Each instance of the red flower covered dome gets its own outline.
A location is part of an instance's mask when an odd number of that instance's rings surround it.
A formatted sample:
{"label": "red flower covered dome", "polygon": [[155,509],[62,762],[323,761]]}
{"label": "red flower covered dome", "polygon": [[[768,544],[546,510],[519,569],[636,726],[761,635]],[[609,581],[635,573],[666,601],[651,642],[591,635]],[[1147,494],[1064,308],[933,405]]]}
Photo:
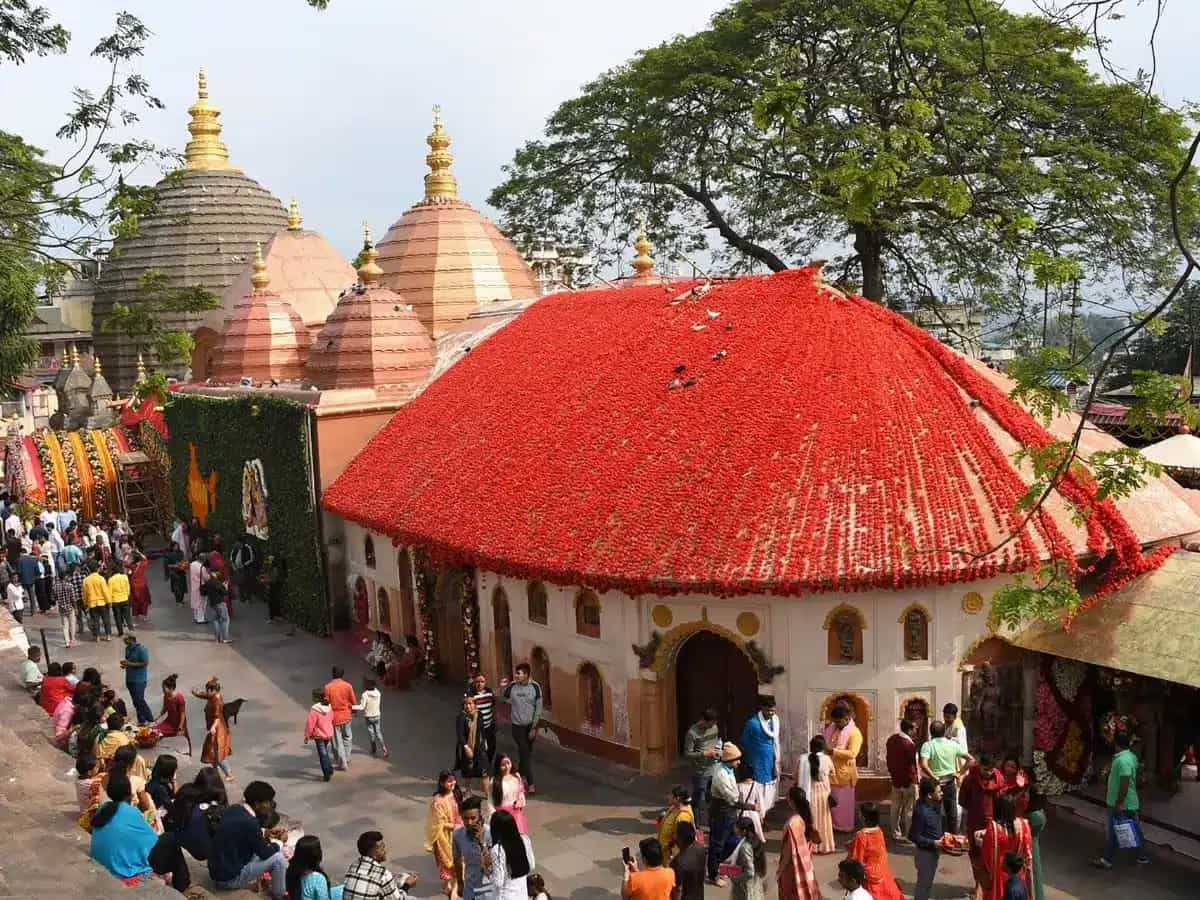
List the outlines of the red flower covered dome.
{"label": "red flower covered dome", "polygon": [[1033,567],[1039,559],[1116,551],[1106,576],[1111,582],[1155,564],[1140,543],[1197,529],[1197,520],[1161,482],[1150,485],[1139,510],[1164,508],[1139,537],[1112,501],[1096,503],[1086,474],[1064,482],[1060,493],[1087,509],[1086,530],[1075,525],[1061,497],[1003,548],[993,549],[1022,519],[1013,510],[1027,483],[1011,459],[1017,447],[1042,445],[1053,438],[995,382],[998,376],[963,358],[903,318],[860,297],[845,297],[820,283],[816,269],[805,269],[714,284],[647,284],[545,297],[463,359],[394,416],[322,496],[325,508],[402,543],[424,546],[442,562],[465,562],[514,576],[638,593],[690,590],[720,595],[907,587],[976,579]]}

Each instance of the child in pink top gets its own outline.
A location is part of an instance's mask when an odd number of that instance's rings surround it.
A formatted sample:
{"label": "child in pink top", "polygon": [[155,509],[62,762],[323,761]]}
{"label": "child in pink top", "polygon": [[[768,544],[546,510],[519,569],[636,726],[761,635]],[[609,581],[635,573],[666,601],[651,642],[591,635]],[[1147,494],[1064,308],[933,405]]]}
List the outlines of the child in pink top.
{"label": "child in pink top", "polygon": [[314,689],[312,693],[314,701],[309,711],[305,727],[304,741],[306,744],[311,740],[315,742],[324,780],[328,782],[332,778],[333,770],[330,753],[330,747],[334,730],[332,709],[327,700],[324,689]]}

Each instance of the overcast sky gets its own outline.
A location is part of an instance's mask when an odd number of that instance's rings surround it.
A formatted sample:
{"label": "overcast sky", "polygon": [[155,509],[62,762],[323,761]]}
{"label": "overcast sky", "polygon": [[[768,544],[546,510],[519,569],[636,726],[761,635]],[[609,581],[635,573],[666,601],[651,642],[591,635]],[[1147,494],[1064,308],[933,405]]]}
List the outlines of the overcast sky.
{"label": "overcast sky", "polygon": [[[440,103],[456,157],[455,169],[463,196],[480,208],[518,144],[539,134],[546,116],[586,81],[646,46],[703,27],[721,0],[332,0],[331,9],[319,13],[298,0],[41,0],[74,35],[68,55],[34,60],[19,68],[0,63],[0,127],[52,149],[74,85],[100,86],[105,73],[87,54],[123,8],[137,15],[155,32],[140,68],[168,109],[146,113],[137,135],[181,150],[188,137],[186,109],[195,96],[196,69],[206,67],[212,102],[219,106],[232,162],[283,200],[297,195],[308,227],[321,231],[349,256],[357,249],[362,219],[369,220],[377,237],[420,195],[432,104]],[[1173,103],[1192,98],[1200,84],[1200,63],[1191,42],[1200,29],[1200,2],[1171,0],[1158,45],[1160,91]],[[1117,57],[1130,68],[1151,64],[1146,46],[1150,16],[1129,0],[1129,17],[1111,26]],[[1013,0],[1013,8],[1031,8],[1029,0]]]}

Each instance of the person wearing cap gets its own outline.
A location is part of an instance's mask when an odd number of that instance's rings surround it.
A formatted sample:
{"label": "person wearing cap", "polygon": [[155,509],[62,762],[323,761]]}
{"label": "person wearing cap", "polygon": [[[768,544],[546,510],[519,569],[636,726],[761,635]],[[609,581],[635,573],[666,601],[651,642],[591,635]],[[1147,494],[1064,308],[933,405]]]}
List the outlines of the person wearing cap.
{"label": "person wearing cap", "polygon": [[780,765],[780,751],[779,740],[780,722],[776,714],[776,702],[774,696],[760,695],[758,699],[759,711],[746,722],[740,737],[740,742],[751,778],[761,788],[757,792],[762,806],[757,810],[763,820],[776,803]]}
{"label": "person wearing cap", "polygon": [[710,787],[709,800],[709,832],[707,865],[709,882],[719,887],[727,886],[726,880],[718,875],[719,864],[732,852],[735,841],[734,826],[737,811],[741,809],[754,809],[753,804],[740,802],[735,771],[742,758],[741,750],[733,742],[725,742],[721,751],[720,764],[715,768]]}

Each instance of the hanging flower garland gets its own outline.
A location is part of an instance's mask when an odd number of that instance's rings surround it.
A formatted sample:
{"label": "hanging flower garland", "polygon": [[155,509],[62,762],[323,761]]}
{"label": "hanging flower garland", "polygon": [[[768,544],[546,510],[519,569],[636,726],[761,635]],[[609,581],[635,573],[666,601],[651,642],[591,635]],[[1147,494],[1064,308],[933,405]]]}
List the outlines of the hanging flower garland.
{"label": "hanging flower garland", "polygon": [[425,662],[424,667],[425,677],[432,682],[437,676],[437,650],[430,606],[430,596],[433,585],[430,584],[428,575],[429,569],[428,556],[422,548],[416,547],[412,555],[416,589],[417,613],[421,635],[421,644]]}
{"label": "hanging flower garland", "polygon": [[100,519],[107,515],[109,508],[109,487],[108,476],[94,433],[90,431],[82,431],[78,433],[86,454],[93,481],[93,518]]}
{"label": "hanging flower garland", "polygon": [[98,464],[97,471],[102,473],[103,477],[105,501],[103,505],[104,513],[111,515],[116,515],[119,509],[117,490],[117,475],[109,442],[109,436],[105,430],[95,429],[89,432],[91,440],[97,454]]}
{"label": "hanging flower garland", "polygon": [[[62,432],[55,435],[63,461],[68,486],[69,508],[77,511],[83,507],[83,488],[82,483],[83,477],[80,470],[80,462],[76,455],[75,447],[72,441],[73,432]],[[82,461],[86,468],[86,455]]]}
{"label": "hanging flower garland", "polygon": [[6,486],[15,497],[26,497],[29,493],[29,483],[28,479],[29,467],[25,450],[24,443],[20,437],[10,437],[5,443],[4,469]]}
{"label": "hanging flower garland", "polygon": [[1083,783],[1091,766],[1092,725],[1091,716],[1091,669],[1083,663],[1047,656],[1043,661],[1035,696],[1034,739],[1035,743],[1035,766],[1040,765],[1039,782],[1045,773],[1045,784],[1056,787],[1061,783],[1064,789],[1073,789]]}
{"label": "hanging flower garland", "polygon": [[62,500],[66,498],[60,498],[58,480],[55,476],[54,465],[46,439],[44,431],[35,431],[32,437],[36,451],[38,464],[42,475],[45,493],[45,504],[47,509],[57,510],[62,508]]}
{"label": "hanging flower garland", "polygon": [[479,613],[474,571],[468,570],[462,576],[459,602],[464,634],[464,650],[468,676],[472,676],[480,670],[479,651],[478,618]]}

